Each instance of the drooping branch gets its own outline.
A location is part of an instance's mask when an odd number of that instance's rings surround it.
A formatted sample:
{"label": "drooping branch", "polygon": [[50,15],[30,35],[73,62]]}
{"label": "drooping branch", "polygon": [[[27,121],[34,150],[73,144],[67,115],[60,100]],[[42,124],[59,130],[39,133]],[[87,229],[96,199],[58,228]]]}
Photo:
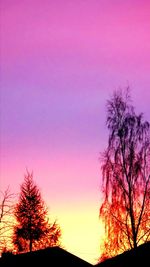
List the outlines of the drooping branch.
{"label": "drooping branch", "polygon": [[149,196],[150,192],[150,124],[144,121],[142,114],[136,115],[133,107],[130,103],[130,98],[127,92],[124,98],[123,93],[118,92],[113,94],[113,98],[107,102],[107,126],[109,131],[108,146],[105,153],[104,162],[102,166],[103,190],[104,201],[101,206],[100,211],[100,216],[107,225],[106,230],[107,228],[106,236],[107,240],[105,248],[114,248],[114,252],[119,251],[119,246],[124,242],[128,243],[129,248],[136,248],[139,242],[143,242],[143,237],[147,240],[149,240],[149,232],[150,202]]}

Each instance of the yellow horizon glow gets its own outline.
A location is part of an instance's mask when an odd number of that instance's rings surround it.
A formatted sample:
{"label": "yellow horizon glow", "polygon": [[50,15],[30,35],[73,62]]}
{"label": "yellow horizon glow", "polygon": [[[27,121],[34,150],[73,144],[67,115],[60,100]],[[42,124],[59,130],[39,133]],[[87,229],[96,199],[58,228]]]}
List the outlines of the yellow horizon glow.
{"label": "yellow horizon glow", "polygon": [[[84,260],[90,263],[95,264],[97,263],[101,255],[100,246],[104,236],[104,228],[102,224],[99,219],[99,204],[95,205],[96,204],[89,201],[89,203],[70,203],[70,205],[66,205],[62,201],[61,205],[57,203],[57,205],[51,208],[48,216],[51,224],[56,219],[61,229],[62,233],[61,240],[61,244],[62,248]],[[12,247],[8,245],[8,249]],[[11,234],[9,231],[9,236]]]}
{"label": "yellow horizon glow", "polygon": [[[75,255],[90,263],[95,264],[97,263],[101,255],[100,246],[104,236],[104,228],[102,224],[99,219],[97,209],[98,211],[98,207],[93,207],[93,210],[91,204],[88,211],[88,204],[86,208],[82,206],[73,210],[68,210],[65,212],[58,212],[59,216],[60,217],[56,217],[60,226],[62,233],[61,244],[63,248]],[[50,216],[50,221],[52,220],[52,216]]]}

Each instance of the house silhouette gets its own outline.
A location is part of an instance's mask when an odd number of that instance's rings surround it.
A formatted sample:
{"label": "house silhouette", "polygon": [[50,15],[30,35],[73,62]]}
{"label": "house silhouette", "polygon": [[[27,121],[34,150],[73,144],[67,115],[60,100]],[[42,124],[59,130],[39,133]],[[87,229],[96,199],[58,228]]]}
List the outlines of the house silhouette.
{"label": "house silhouette", "polygon": [[13,254],[4,254],[0,259],[0,267],[18,267],[25,266],[30,267],[30,266],[34,267],[38,266],[45,267],[54,267],[58,266],[67,267],[91,267],[92,265],[76,256],[59,247],[50,247],[52,248],[48,248],[36,251],[25,253],[15,255]]}
{"label": "house silhouette", "polygon": [[148,242],[139,246],[135,249],[132,249],[114,257],[106,260],[103,262],[96,264],[96,266],[94,267],[134,267],[138,266],[145,267],[150,267],[150,242]]}
{"label": "house silhouette", "polygon": [[[59,247],[52,247],[36,251],[25,253],[15,255],[7,253],[3,255],[0,259],[0,267],[20,267],[24,266],[29,267],[39,266],[44,267],[55,267],[59,266],[66,267],[90,267],[95,266],[85,261],[63,249]],[[134,267],[138,266],[145,267],[150,267],[150,242],[140,245],[137,249],[133,249],[125,252],[112,258],[108,259],[103,262],[96,264],[95,267]]]}

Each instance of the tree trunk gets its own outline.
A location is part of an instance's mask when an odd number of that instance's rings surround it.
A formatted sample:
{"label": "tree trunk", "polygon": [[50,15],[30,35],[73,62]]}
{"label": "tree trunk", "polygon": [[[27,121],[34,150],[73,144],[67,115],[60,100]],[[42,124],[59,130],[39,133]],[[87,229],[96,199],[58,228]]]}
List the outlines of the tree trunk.
{"label": "tree trunk", "polygon": [[29,248],[30,252],[32,252],[32,245],[33,241],[32,243],[32,237],[30,237],[30,241]]}

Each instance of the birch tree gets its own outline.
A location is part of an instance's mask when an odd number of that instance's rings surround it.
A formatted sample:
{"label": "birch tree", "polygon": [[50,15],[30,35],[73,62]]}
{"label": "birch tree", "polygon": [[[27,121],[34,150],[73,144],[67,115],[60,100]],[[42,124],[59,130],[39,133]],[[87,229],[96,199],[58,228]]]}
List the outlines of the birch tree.
{"label": "birch tree", "polygon": [[134,108],[131,103],[131,100],[128,89],[124,93],[120,91],[114,93],[113,97],[107,102],[107,127],[109,132],[108,145],[103,155],[102,172],[102,187],[103,201],[100,208],[100,217],[103,221],[105,225],[105,241],[103,247],[101,248],[103,251],[102,258],[107,258],[129,249],[136,248],[139,244],[144,243],[150,240],[150,124],[146,121],[144,119],[142,114],[137,115]]}

